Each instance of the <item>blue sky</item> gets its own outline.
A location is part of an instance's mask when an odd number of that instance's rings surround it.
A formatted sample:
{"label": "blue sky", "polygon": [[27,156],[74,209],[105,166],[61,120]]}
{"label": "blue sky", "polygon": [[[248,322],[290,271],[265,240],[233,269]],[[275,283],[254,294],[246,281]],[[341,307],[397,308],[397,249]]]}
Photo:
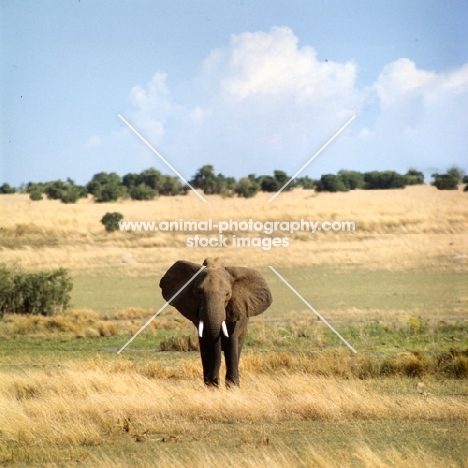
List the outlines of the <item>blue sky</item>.
{"label": "blue sky", "polygon": [[468,171],[468,1],[351,1],[197,1],[97,0],[55,1],[20,0],[0,3],[0,79],[1,89],[0,180],[16,186],[24,182],[72,178],[84,184],[97,172],[139,172],[151,166],[170,174],[170,170],[120,122],[119,113],[135,126],[187,180],[204,164],[213,164],[217,172],[238,177],[252,173],[271,174],[275,168],[293,174],[355,113],[355,121],[303,173],[313,178],[345,168],[363,171],[389,169],[404,172],[412,166],[429,174],[457,165]]}

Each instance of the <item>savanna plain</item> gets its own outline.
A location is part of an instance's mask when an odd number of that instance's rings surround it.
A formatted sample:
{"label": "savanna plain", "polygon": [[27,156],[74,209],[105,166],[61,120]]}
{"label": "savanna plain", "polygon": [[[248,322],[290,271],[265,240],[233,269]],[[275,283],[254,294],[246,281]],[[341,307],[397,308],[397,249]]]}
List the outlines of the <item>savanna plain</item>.
{"label": "savanna plain", "polygon": [[[298,189],[282,193],[274,202],[268,203],[269,194],[258,194],[254,199],[208,197],[206,204],[193,194],[139,202],[126,200],[112,204],[97,204],[88,199],[71,206],[48,200],[33,202],[24,194],[0,195],[0,263],[30,271],[66,268],[73,278],[72,308],[52,317],[5,315],[0,322],[0,462],[1,466],[164,467],[457,467],[468,466],[468,323],[467,319],[468,217],[467,192],[438,190],[430,186],[412,186],[403,190],[320,193]],[[157,283],[166,270],[179,258],[201,264],[205,258],[221,256],[230,264],[255,268],[264,273],[275,301],[265,313],[251,320],[241,360],[241,388],[204,389],[195,328],[169,306],[120,354],[116,353],[164,303]],[[106,212],[121,212],[127,221],[248,221],[355,221],[355,232],[226,232],[228,248],[187,248],[188,232],[141,231],[107,233],[99,221]],[[288,238],[289,247],[232,247],[232,236]],[[357,350],[356,355],[269,269],[271,265]],[[218,233],[198,232],[216,238]]]}

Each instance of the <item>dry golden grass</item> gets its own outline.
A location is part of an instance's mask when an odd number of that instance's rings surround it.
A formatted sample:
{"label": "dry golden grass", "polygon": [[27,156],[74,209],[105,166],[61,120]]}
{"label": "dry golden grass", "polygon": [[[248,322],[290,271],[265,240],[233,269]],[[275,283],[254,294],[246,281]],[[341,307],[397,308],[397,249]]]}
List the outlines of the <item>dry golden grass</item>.
{"label": "dry golden grass", "polygon": [[[299,190],[283,193],[273,203],[267,203],[270,194],[259,193],[254,199],[207,197],[208,203],[203,203],[194,195],[161,198],[148,202],[125,201],[111,204],[96,204],[84,199],[75,205],[65,205],[55,201],[30,202],[26,194],[0,195],[1,226],[3,241],[2,261],[9,263],[18,262],[28,268],[61,267],[90,272],[94,269],[107,267],[118,268],[125,274],[139,275],[149,268],[158,272],[178,257],[199,262],[208,255],[223,256],[232,264],[245,264],[247,254],[249,265],[259,267],[271,264],[288,267],[323,263],[348,264],[359,264],[367,268],[403,268],[418,264],[428,265],[439,263],[441,259],[451,265],[466,264],[468,220],[467,194],[461,191],[439,191],[430,186],[413,186],[404,190],[382,191],[354,191],[346,193],[321,193]],[[275,234],[290,237],[290,247],[267,250],[259,248],[186,248],[187,233],[139,232],[106,234],[100,222],[102,215],[113,211],[121,212],[127,221],[194,220],[243,220],[251,218],[261,221],[273,220],[352,221],[356,222],[356,232]]]}
{"label": "dry golden grass", "polygon": [[[192,451],[186,455],[163,453],[157,460],[157,466],[181,468],[191,467],[196,468],[207,468],[223,466],[230,468],[236,467],[255,468],[348,468],[359,466],[366,468],[441,468],[457,468],[461,465],[455,460],[437,456],[420,450],[415,453],[409,450],[399,451],[395,449],[380,451],[373,450],[365,444],[356,444],[355,450],[348,452],[331,452],[320,448],[313,444],[308,445],[300,455],[286,447],[280,448],[272,453],[262,449],[261,444],[257,444],[254,452],[231,455],[231,453],[212,454],[202,449]],[[119,468],[128,467],[127,463],[110,456],[102,458],[94,457],[82,465],[86,467],[102,467]],[[148,462],[136,459],[131,461],[133,467],[149,468],[155,466],[152,462]]]}
{"label": "dry golden grass", "polygon": [[[185,362],[188,380],[172,380],[170,372],[155,364],[139,367],[129,360],[112,362],[94,361],[83,363],[68,363],[52,373],[47,369],[30,369],[26,371],[2,373],[0,380],[0,454],[7,461],[12,447],[19,452],[38,446],[44,451],[60,449],[99,446],[112,443],[124,436],[138,442],[176,442],[182,438],[200,442],[214,426],[253,425],[257,427],[318,421],[338,424],[353,421],[388,421],[390,425],[398,421],[468,421],[468,402],[462,397],[419,392],[414,382],[414,390],[396,394],[386,393],[366,382],[357,380],[345,381],[287,372],[275,375],[256,375],[255,379],[247,378],[245,388],[214,391],[203,388],[192,362]],[[189,455],[180,457],[165,451],[160,466],[219,466],[220,460],[225,460],[228,466],[277,466],[298,466],[298,457],[273,434],[274,451],[269,448],[270,440],[265,437],[253,437],[247,432],[239,443],[265,448],[236,459],[229,459],[229,451],[221,448],[211,454],[203,444]],[[378,453],[356,440],[356,449],[352,457],[357,457],[367,466],[434,466],[441,461],[426,452],[403,452],[394,450]],[[307,447],[307,462],[299,466],[351,466],[351,460],[341,452],[336,456],[312,446]],[[88,460],[88,466],[125,466],[119,457],[101,456]],[[229,430],[217,435],[230,440]],[[140,466],[149,466],[147,458]]]}
{"label": "dry golden grass", "polygon": [[[0,323],[0,337],[31,336],[60,335],[68,335],[79,338],[86,337],[105,337],[121,335],[133,335],[154,313],[154,309],[132,308],[127,308],[112,316],[102,316],[91,310],[85,309],[71,309],[60,315],[53,316],[8,314]],[[179,317],[172,319],[174,313],[171,308],[158,320],[152,322],[146,329],[148,333],[156,334],[157,330],[189,328],[191,324]]]}

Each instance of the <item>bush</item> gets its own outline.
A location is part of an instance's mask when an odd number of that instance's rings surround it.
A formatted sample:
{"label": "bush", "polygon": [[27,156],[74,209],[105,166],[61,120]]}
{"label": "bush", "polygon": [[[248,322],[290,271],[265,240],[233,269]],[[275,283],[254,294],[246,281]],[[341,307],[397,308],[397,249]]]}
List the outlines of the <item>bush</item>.
{"label": "bush", "polygon": [[160,195],[169,196],[173,196],[181,194],[184,195],[187,193],[188,187],[186,186],[184,187],[178,178],[166,175],[164,175],[161,179],[159,184],[157,188]]}
{"label": "bush", "polygon": [[346,187],[350,190],[360,189],[364,189],[365,187],[364,175],[361,173],[355,171],[339,170],[338,175]]}
{"label": "bush", "polygon": [[419,185],[424,184],[424,174],[421,172],[414,169],[410,169],[404,177],[405,177],[406,185]]}
{"label": "bush", "polygon": [[465,174],[464,170],[456,166],[452,166],[452,167],[448,169],[446,173],[449,175],[453,176],[456,180],[457,178],[458,183],[462,183],[463,180],[465,176]]}
{"label": "bush", "polygon": [[43,200],[43,196],[42,192],[38,190],[34,190],[29,193],[29,196],[30,200],[34,201],[38,201]]}
{"label": "bush", "polygon": [[122,182],[121,177],[115,173],[106,174],[104,171],[93,176],[92,180],[86,186],[88,193],[91,193],[94,197],[96,202],[102,203],[109,202],[115,202],[126,193],[126,189]]}
{"label": "bush", "polygon": [[113,232],[117,230],[119,230],[119,221],[121,221],[124,217],[121,213],[117,212],[108,212],[102,217],[101,222],[104,226],[107,232]]}
{"label": "bush", "polygon": [[135,200],[151,200],[155,198],[156,194],[155,190],[154,190],[147,185],[143,183],[142,183],[137,186],[132,186],[129,192],[131,198]]}
{"label": "bush", "polygon": [[205,165],[199,169],[190,182],[193,187],[197,189],[202,189],[205,195],[214,194],[220,194],[227,195],[234,189],[236,182],[233,177],[226,177],[222,174],[215,175],[214,168],[212,165]]}
{"label": "bush", "polygon": [[332,192],[345,191],[349,190],[343,181],[339,176],[331,174],[325,174],[327,175],[322,175],[320,180],[317,184],[316,189],[318,192],[325,191]]}
{"label": "bush", "polygon": [[247,177],[241,178],[234,188],[234,192],[240,197],[250,198],[256,195],[260,189],[260,185],[255,181]]}
{"label": "bush", "polygon": [[16,192],[16,189],[11,187],[8,183],[4,183],[1,187],[0,185],[0,193],[5,194],[11,194]]}
{"label": "bush", "polygon": [[[67,204],[76,203],[79,198],[87,198],[87,191],[85,187],[76,185],[72,179],[68,178],[66,182],[60,180],[49,182],[45,184],[30,184],[28,188],[30,195],[30,199],[40,199],[36,193],[40,191],[46,194],[48,199],[59,200]],[[33,193],[35,198],[31,198]]]}
{"label": "bush", "polygon": [[404,176],[393,171],[383,171],[381,172],[375,171],[364,173],[365,189],[370,190],[376,190],[381,189],[385,190],[390,189],[398,189],[406,187],[406,180]]}
{"label": "bush", "polygon": [[0,265],[0,316],[4,316],[4,313],[53,315],[61,312],[69,306],[70,300],[70,293],[73,287],[72,281],[66,269],[61,268],[48,272],[28,273],[10,270],[4,265]]}
{"label": "bush", "polygon": [[458,185],[459,181],[456,177],[450,174],[438,175],[440,174],[433,174],[434,180],[432,184],[439,190],[458,190]]}

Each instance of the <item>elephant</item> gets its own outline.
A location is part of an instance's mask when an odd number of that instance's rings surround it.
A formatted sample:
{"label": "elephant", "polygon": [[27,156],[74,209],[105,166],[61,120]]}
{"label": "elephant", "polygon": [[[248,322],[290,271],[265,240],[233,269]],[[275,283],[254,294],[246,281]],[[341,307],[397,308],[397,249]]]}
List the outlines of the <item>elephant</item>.
{"label": "elephant", "polygon": [[224,351],[226,369],[225,384],[227,388],[240,386],[238,365],[246,333],[249,318],[263,313],[272,303],[272,294],[263,276],[256,270],[244,267],[227,266],[221,258],[206,258],[203,264],[205,267],[192,282],[185,287],[174,299],[173,297],[203,266],[186,261],[178,261],[170,267],[160,281],[163,296],[166,301],[172,300],[170,304],[194,324],[198,331],[204,383],[209,387],[219,387],[219,373],[222,351]]}

